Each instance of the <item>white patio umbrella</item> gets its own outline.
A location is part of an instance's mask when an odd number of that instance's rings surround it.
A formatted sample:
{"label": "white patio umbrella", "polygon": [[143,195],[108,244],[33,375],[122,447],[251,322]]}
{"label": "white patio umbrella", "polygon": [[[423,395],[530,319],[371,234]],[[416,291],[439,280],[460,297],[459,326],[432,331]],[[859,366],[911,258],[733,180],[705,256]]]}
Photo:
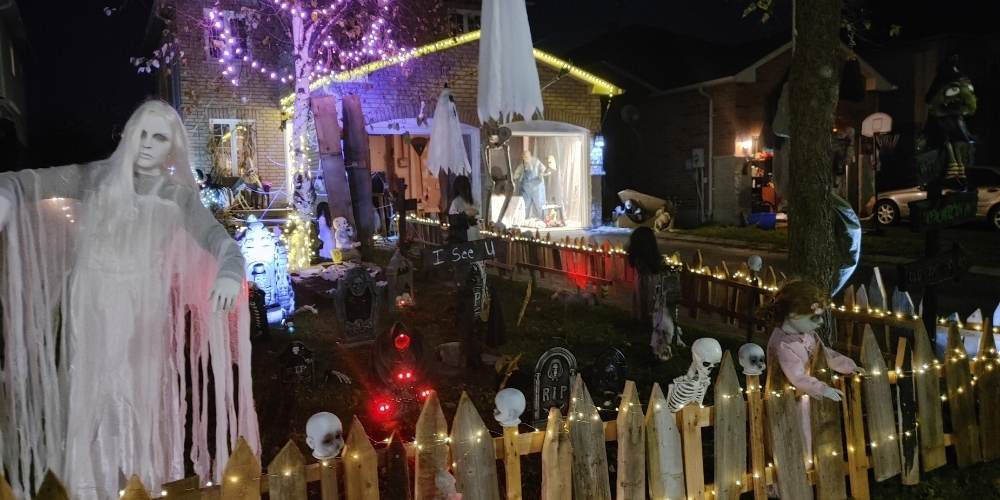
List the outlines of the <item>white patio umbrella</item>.
{"label": "white patio umbrella", "polygon": [[441,92],[437,103],[432,121],[427,165],[429,172],[436,177],[442,169],[448,172],[463,175],[471,174],[471,168],[462,137],[461,127],[456,108],[451,96],[451,91],[446,88]]}
{"label": "white patio umbrella", "polygon": [[531,34],[524,0],[483,0],[482,7],[478,89],[478,114],[481,122],[485,122],[492,118],[502,123],[510,120],[512,113],[519,113],[527,120],[531,120],[535,112],[543,112],[543,105],[536,64],[534,59]]}

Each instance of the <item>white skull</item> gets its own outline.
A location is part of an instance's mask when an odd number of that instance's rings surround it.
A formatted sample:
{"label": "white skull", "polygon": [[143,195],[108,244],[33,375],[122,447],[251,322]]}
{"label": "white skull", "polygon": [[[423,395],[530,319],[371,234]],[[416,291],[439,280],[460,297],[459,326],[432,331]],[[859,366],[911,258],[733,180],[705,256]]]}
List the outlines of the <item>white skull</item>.
{"label": "white skull", "polygon": [[748,259],[747,263],[750,270],[756,273],[761,271],[763,264],[762,258],[758,255],[751,255]]}
{"label": "white skull", "polygon": [[693,359],[692,366],[697,373],[699,377],[708,377],[714,367],[721,362],[722,354],[722,348],[718,341],[712,338],[701,338],[692,343],[692,355]]}
{"label": "white skull", "polygon": [[524,412],[526,405],[525,397],[521,391],[513,388],[505,388],[497,393],[495,397],[495,404],[494,417],[503,427],[512,427],[520,424],[520,416]]}
{"label": "white skull", "polygon": [[306,443],[313,451],[313,456],[318,459],[331,459],[337,456],[344,446],[344,439],[342,421],[335,415],[328,412],[319,412],[310,417],[306,426]]}
{"label": "white skull", "polygon": [[738,352],[739,362],[743,369],[744,375],[761,375],[766,366],[765,361],[765,353],[762,347],[753,343],[747,343],[740,347]]}

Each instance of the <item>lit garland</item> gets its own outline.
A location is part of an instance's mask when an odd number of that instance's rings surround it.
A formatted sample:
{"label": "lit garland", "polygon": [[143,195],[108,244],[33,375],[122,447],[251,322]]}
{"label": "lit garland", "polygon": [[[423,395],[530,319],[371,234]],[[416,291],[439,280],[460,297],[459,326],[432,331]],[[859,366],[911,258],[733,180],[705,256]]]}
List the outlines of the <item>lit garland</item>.
{"label": "lit garland", "polygon": [[[379,59],[346,71],[331,72],[327,75],[313,81],[310,85],[310,91],[314,91],[334,82],[340,82],[356,80],[378,70],[401,64],[414,59],[440,51],[445,50],[479,40],[482,32],[478,30],[456,36],[447,38],[413,49],[401,51],[395,55]],[[603,95],[614,96],[623,94],[624,90],[605,80],[600,78],[553,55],[538,49],[533,49],[534,58],[557,70],[567,70],[571,76],[592,85],[592,93]],[[285,112],[289,112],[294,100],[294,94],[290,94],[281,99],[280,103]]]}
{"label": "lit garland", "polygon": [[313,238],[311,222],[305,219],[301,214],[296,211],[291,211],[284,225],[285,230],[282,232],[281,239],[288,250],[288,271],[293,271],[309,267],[314,253],[312,249]]}

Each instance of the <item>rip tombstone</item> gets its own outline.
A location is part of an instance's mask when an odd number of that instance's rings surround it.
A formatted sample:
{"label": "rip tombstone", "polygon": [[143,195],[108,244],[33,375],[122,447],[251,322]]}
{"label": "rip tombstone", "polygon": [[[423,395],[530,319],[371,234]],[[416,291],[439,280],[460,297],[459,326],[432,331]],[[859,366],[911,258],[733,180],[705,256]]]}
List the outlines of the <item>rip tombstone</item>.
{"label": "rip tombstone", "polygon": [[375,283],[366,268],[359,266],[348,269],[344,276],[339,280],[335,297],[335,305],[337,318],[344,336],[344,344],[350,344],[374,341],[376,325],[376,318],[379,305],[379,295],[376,291]]}
{"label": "rip tombstone", "polygon": [[315,365],[313,351],[300,341],[292,341],[281,355],[282,375],[282,382],[287,384],[296,383],[302,383],[311,384],[314,380],[314,371]]}
{"label": "rip tombstone", "polygon": [[577,363],[574,355],[565,348],[557,347],[548,350],[542,355],[536,365],[534,376],[533,420],[537,422],[547,418],[549,408],[557,406],[564,414],[568,408],[571,384],[577,370]]}

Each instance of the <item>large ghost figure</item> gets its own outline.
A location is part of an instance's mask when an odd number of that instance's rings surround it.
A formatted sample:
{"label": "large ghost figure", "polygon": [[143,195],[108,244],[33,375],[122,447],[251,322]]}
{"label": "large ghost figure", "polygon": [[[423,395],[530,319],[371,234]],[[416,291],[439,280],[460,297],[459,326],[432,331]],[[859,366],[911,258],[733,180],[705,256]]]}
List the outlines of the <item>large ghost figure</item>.
{"label": "large ghost figure", "polygon": [[[120,143],[110,158],[92,163],[0,174],[0,266],[0,297],[3,307],[3,350],[0,361],[0,459],[17,498],[28,498],[49,469],[63,479],[73,499],[117,499],[121,475],[138,474],[147,487],[156,492],[164,482],[184,477],[185,460],[190,459],[197,475],[217,480],[238,436],[244,436],[255,451],[260,447],[250,379],[249,314],[243,289],[244,261],[233,239],[202,205],[189,162],[189,140],[177,112],[159,100],[140,105],[125,125]],[[192,429],[190,455],[185,453],[186,429]],[[208,445],[209,424],[214,432],[214,445]],[[210,386],[214,408],[208,409]]]}

